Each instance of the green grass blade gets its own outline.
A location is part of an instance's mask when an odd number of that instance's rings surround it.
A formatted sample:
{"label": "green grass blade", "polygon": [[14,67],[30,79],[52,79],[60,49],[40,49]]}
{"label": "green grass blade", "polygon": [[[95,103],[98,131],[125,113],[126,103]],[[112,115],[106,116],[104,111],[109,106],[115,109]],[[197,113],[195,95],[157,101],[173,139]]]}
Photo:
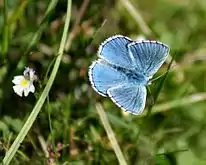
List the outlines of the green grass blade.
{"label": "green grass blade", "polygon": [[141,30],[145,35],[150,36],[152,33],[151,29],[148,26],[145,22],[141,15],[138,11],[131,3],[129,0],[120,0],[120,1],[122,4],[134,19]]}
{"label": "green grass blade", "polygon": [[13,13],[12,11],[12,13],[8,20],[8,24],[10,25],[17,22],[18,18],[19,20],[21,16],[22,16],[25,9],[29,1],[28,0],[25,0],[21,1],[19,5],[14,11]]}
{"label": "green grass blade", "polygon": [[30,41],[24,53],[24,54],[17,65],[18,70],[20,70],[24,67],[27,60],[28,56],[26,56],[30,51],[33,46],[38,42],[42,34],[48,25],[48,19],[55,8],[57,4],[58,0],[51,0],[49,4],[42,20],[40,24],[40,27],[39,28],[33,35],[31,42]]}
{"label": "green grass blade", "polygon": [[[153,107],[156,102],[156,101],[161,90],[166,79],[170,69],[175,58],[175,55],[174,55],[171,60],[169,64],[166,72],[161,80],[159,85],[158,86],[158,87],[153,96],[152,100],[152,104],[149,105],[147,112],[146,119],[148,118],[151,112]],[[148,91],[150,91],[149,89]]]}
{"label": "green grass blade", "polygon": [[60,64],[63,53],[64,48],[68,31],[70,21],[71,11],[71,0],[68,0],[67,9],[66,19],[64,27],[63,35],[61,40],[60,47],[58,53],[59,55],[56,60],[50,77],[38,101],[33,109],[31,113],[20,132],[15,140],[6,154],[6,155],[3,160],[3,164],[6,165],[8,165],[14,156],[19,147],[22,142],[33,124],[43,105],[48,95],[55,78]]}
{"label": "green grass blade", "polygon": [[[153,112],[152,110],[151,114],[154,114],[170,110],[170,109],[179,107],[184,106],[185,106],[196,103],[196,102],[205,101],[206,99],[206,93],[198,93],[194,94],[190,96],[185,97],[180,99],[180,98],[164,103],[158,105],[158,104],[153,107]],[[147,114],[145,113],[141,114],[143,115],[143,116]]]}
{"label": "green grass blade", "polygon": [[3,58],[5,58],[6,55],[8,51],[9,39],[9,29],[8,22],[7,18],[8,20],[7,12],[8,14],[7,7],[7,0],[4,0],[3,14],[4,20],[4,24],[2,36],[2,52],[1,50]]}
{"label": "green grass blade", "polygon": [[108,137],[113,148],[118,160],[120,165],[127,165],[127,163],[119,146],[117,141],[115,137],[115,135],[109,123],[108,119],[104,110],[100,103],[96,104],[96,108],[101,120],[106,131]]}

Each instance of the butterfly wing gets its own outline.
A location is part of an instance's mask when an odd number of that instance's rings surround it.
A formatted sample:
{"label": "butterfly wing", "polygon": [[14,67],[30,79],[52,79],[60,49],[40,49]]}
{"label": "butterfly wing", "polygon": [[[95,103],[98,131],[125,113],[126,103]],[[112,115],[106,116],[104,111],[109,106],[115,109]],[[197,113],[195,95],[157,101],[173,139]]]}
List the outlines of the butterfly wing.
{"label": "butterfly wing", "polygon": [[109,63],[113,65],[125,68],[132,68],[133,66],[132,60],[128,53],[128,49],[127,45],[132,42],[128,37],[123,36],[119,35],[114,35],[116,36],[113,36],[104,41],[100,46],[98,52],[98,56],[103,59],[105,60]]}
{"label": "butterfly wing", "polygon": [[138,115],[142,113],[144,109],[146,100],[146,87],[142,85],[137,85],[125,83],[125,84],[120,85],[109,89],[108,90],[107,92],[109,96],[113,101],[115,103],[125,111],[129,111],[128,112],[133,114]]}
{"label": "butterfly wing", "polygon": [[101,59],[98,60],[93,62],[89,69],[89,79],[95,91],[103,96],[107,96],[107,90],[112,87],[116,86],[127,81],[127,79],[126,75],[122,72],[116,69],[109,64],[105,61]]}
{"label": "butterfly wing", "polygon": [[154,41],[138,41],[140,42],[135,42],[128,44],[128,48],[130,56],[133,57],[133,62],[136,67],[136,71],[141,73],[147,77],[151,78],[152,77],[154,73],[156,73],[158,69],[159,69],[166,59],[168,55],[169,51],[169,47],[166,45],[160,42]]}

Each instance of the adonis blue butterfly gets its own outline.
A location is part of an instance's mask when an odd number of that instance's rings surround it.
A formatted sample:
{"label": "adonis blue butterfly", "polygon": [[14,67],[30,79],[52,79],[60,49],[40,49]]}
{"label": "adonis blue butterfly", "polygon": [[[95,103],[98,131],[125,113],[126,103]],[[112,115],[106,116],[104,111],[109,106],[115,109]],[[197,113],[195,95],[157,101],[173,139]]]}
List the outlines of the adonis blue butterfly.
{"label": "adonis blue butterfly", "polygon": [[123,110],[133,114],[138,115],[142,113],[145,107],[146,97],[147,94],[146,87],[148,85],[149,81],[165,61],[168,55],[169,51],[169,47],[161,42],[148,40],[134,41],[127,37],[120,35],[116,35],[109,38],[103,42],[100,46],[98,51],[98,55],[99,59],[93,62],[89,69],[89,79],[95,91],[101,95],[107,97],[107,96],[111,98],[113,102],[123,109]]}

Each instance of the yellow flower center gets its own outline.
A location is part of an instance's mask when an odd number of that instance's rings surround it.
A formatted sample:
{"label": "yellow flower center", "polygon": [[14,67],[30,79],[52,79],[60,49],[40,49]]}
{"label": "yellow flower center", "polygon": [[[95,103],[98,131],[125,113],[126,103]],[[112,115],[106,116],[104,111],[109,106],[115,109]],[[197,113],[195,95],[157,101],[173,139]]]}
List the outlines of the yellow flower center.
{"label": "yellow flower center", "polygon": [[23,87],[27,87],[29,85],[29,81],[25,79],[23,79],[22,81],[21,79],[20,85]]}

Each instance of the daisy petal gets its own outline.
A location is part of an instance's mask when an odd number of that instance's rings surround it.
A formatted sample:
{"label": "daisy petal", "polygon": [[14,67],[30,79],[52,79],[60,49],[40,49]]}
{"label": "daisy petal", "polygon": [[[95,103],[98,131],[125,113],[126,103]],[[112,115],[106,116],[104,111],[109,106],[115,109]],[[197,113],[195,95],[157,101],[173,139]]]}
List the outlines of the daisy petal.
{"label": "daisy petal", "polygon": [[14,87],[13,85],[13,89],[15,93],[21,97],[22,97],[22,94],[24,89],[19,85],[15,85]]}
{"label": "daisy petal", "polygon": [[28,95],[30,91],[30,89],[28,88],[24,88],[24,95],[25,97],[28,96]]}
{"label": "daisy petal", "polygon": [[20,82],[20,80],[21,82],[23,78],[24,80],[24,76],[15,76],[13,80],[11,81],[15,84],[19,84]]}
{"label": "daisy petal", "polygon": [[34,85],[32,83],[29,88],[30,88],[30,92],[34,93],[35,89]]}

